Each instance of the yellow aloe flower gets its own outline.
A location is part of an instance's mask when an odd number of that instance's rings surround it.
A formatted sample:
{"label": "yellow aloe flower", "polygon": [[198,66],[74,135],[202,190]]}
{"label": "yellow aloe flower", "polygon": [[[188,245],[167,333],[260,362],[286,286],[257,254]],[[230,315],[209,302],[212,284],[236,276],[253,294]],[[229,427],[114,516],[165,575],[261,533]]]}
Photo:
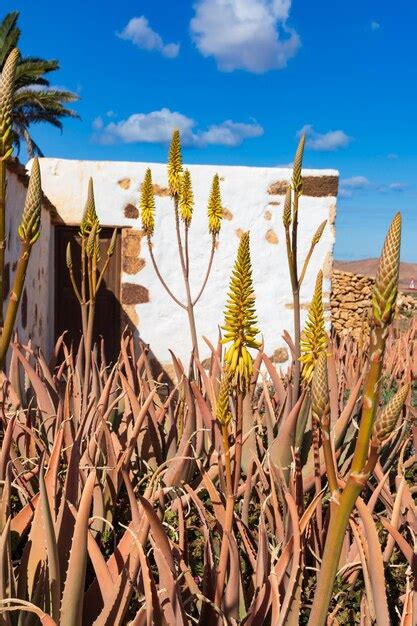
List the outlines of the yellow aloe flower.
{"label": "yellow aloe flower", "polygon": [[141,214],[142,228],[148,238],[152,237],[154,232],[155,220],[155,203],[151,171],[149,167],[145,174],[144,180],[141,187],[141,197],[140,202]]}
{"label": "yellow aloe flower", "polygon": [[322,297],[322,289],[323,273],[319,271],[316,282],[313,298],[309,308],[306,324],[302,333],[300,345],[301,347],[301,354],[300,361],[303,363],[302,376],[305,381],[310,382],[313,375],[316,362],[319,356],[327,347],[327,335],[325,331],[324,318],[324,313]]}
{"label": "yellow aloe flower", "polygon": [[258,333],[255,306],[255,301],[251,267],[249,231],[242,234],[235,263],[230,282],[225,314],[225,322],[222,328],[226,331],[221,343],[226,344],[231,343],[226,352],[224,357],[227,374],[231,385],[241,392],[245,393],[249,385],[253,370],[253,363],[248,348],[258,349],[261,344],[255,339]]}
{"label": "yellow aloe flower", "polygon": [[223,212],[223,209],[221,201],[220,189],[219,176],[216,174],[213,179],[212,184],[208,205],[208,212],[209,230],[210,234],[214,237],[218,235],[220,231]]}
{"label": "yellow aloe flower", "polygon": [[173,133],[169,151],[168,164],[168,181],[171,195],[179,197],[181,190],[181,183],[183,167],[182,162],[180,132],[176,128]]}
{"label": "yellow aloe flower", "polygon": [[185,170],[182,179],[181,190],[179,202],[179,211],[181,218],[185,223],[188,228],[191,223],[192,216],[194,204],[194,200],[192,188],[191,177],[189,170]]}

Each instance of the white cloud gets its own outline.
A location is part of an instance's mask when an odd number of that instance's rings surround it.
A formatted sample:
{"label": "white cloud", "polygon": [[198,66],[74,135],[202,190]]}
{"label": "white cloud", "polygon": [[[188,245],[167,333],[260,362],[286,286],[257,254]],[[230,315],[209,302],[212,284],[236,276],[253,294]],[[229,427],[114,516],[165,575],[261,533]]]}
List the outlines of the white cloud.
{"label": "white cloud", "polygon": [[351,199],[358,190],[362,190],[367,188],[372,184],[365,176],[359,175],[348,178],[340,180],[340,186],[338,195],[340,199]]}
{"label": "white cloud", "polygon": [[306,146],[312,150],[321,151],[334,151],[347,146],[351,142],[351,138],[344,131],[340,130],[329,131],[325,133],[320,133],[314,130],[313,125],[306,125],[298,132],[298,136],[304,133],[306,134]]}
{"label": "white cloud", "polygon": [[371,26],[371,30],[379,30],[381,26],[379,22],[377,21],[372,21],[370,25]]}
{"label": "white cloud", "polygon": [[230,71],[241,69],[256,73],[260,73],[285,67],[288,60],[296,54],[300,46],[300,39],[296,31],[287,26],[292,0],[197,0],[194,6],[195,14],[190,23],[192,36],[200,52],[206,57],[212,56],[216,59],[219,69],[223,71]]}
{"label": "white cloud", "polygon": [[390,153],[387,155],[387,159],[391,160],[395,160],[398,159],[398,154],[394,153]]}
{"label": "white cloud", "polygon": [[176,43],[165,43],[160,35],[149,26],[149,23],[146,17],[142,15],[141,17],[136,17],[132,18],[121,32],[116,35],[122,39],[128,40],[140,48],[149,51],[158,51],[164,56],[170,58],[176,57],[179,53],[180,45]]}
{"label": "white cloud", "polygon": [[341,186],[345,188],[354,189],[362,189],[370,185],[370,181],[364,176],[359,175],[344,179],[341,182]]}
{"label": "white cloud", "polygon": [[263,135],[263,128],[256,123],[239,123],[228,120],[218,125],[210,126],[208,130],[203,132],[199,135],[197,135],[197,140],[204,145],[217,144],[217,145],[236,146],[242,143],[243,140],[247,138],[254,138]]}
{"label": "white cloud", "polygon": [[401,192],[405,190],[407,187],[408,186],[404,183],[400,182],[394,182],[389,185],[389,189],[393,191]]}
{"label": "white cloud", "polygon": [[249,123],[241,123],[227,120],[219,124],[210,126],[207,130],[198,130],[196,121],[178,112],[174,112],[167,108],[162,108],[161,110],[148,113],[139,113],[133,114],[128,118],[117,123],[111,122],[105,126],[101,117],[93,121],[93,128],[96,132],[92,135],[95,141],[102,144],[129,143],[166,143],[170,141],[172,132],[176,128],[180,130],[183,144],[201,147],[212,145],[236,146],[240,144],[246,139],[261,136],[263,132],[263,128],[255,122]]}

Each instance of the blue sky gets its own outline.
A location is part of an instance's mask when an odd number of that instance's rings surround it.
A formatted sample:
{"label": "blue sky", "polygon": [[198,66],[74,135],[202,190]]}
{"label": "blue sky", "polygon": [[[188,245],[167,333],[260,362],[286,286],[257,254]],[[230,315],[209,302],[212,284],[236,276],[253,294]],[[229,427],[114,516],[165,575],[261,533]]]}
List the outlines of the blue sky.
{"label": "blue sky", "polygon": [[344,260],[378,255],[386,229],[394,213],[401,209],[404,219],[403,260],[417,262],[417,167],[416,124],[417,78],[415,70],[417,3],[409,0],[344,0],[141,0],[52,2],[45,0],[30,1],[2,2],[3,11],[20,10],[21,53],[60,59],[62,69],[50,77],[53,83],[79,92],[80,99],[76,106],[82,121],[66,121],[64,132],[39,126],[33,134],[47,156],[84,159],[165,161],[167,149],[166,140],[172,126],[181,127],[186,145],[183,158],[190,163],[213,163],[275,166],[291,162],[299,130],[307,127],[309,141],[304,163],[307,167],[340,169],[341,193],[338,204],[336,257]]}

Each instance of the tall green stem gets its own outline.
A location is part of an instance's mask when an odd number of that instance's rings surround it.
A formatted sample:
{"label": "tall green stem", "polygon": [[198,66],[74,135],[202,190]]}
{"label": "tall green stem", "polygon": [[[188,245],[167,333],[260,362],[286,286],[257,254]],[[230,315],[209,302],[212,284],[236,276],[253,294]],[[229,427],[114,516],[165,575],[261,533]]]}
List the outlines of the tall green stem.
{"label": "tall green stem", "polygon": [[243,393],[239,391],[237,395],[236,410],[236,428],[235,451],[234,478],[234,491],[236,494],[239,486],[241,472],[242,451],[243,423]]}
{"label": "tall green stem", "polygon": [[3,328],[3,308],[5,295],[4,291],[5,267],[6,231],[5,219],[6,201],[6,163],[4,159],[0,159],[0,328]]}
{"label": "tall green stem", "polygon": [[226,503],[225,516],[223,524],[223,532],[217,574],[215,597],[215,604],[221,609],[221,600],[223,593],[226,576],[229,548],[229,542],[228,538],[232,531],[233,525],[234,501],[230,456],[229,438],[228,427],[224,423],[222,426],[222,435],[225,466],[226,494]]}
{"label": "tall green stem", "polygon": [[386,328],[382,327],[377,327],[372,330],[370,352],[370,366],[366,381],[360,426],[351,468],[351,473],[339,502],[333,502],[331,507],[330,522],[314,601],[309,620],[309,626],[324,626],[326,621],[344,538],[347,526],[357,498],[366,484],[369,474],[376,462],[377,457],[373,455],[371,464],[366,465],[369,453],[369,444],[379,396],[379,387],[382,369],[383,356],[385,348]]}
{"label": "tall green stem", "polygon": [[189,279],[188,258],[189,255],[188,250],[188,236],[186,236],[186,244],[187,248],[184,254],[184,251],[181,238],[178,202],[178,195],[174,195],[175,219],[177,241],[186,294],[187,312],[193,349],[193,353],[196,359],[199,360],[199,354],[198,343],[195,319],[193,300],[191,294]]}
{"label": "tall green stem", "polygon": [[19,305],[23,290],[24,284],[31,248],[31,244],[24,241],[21,245],[21,253],[18,261],[13,286],[10,293],[0,345],[0,369],[4,366],[8,348],[10,343]]}

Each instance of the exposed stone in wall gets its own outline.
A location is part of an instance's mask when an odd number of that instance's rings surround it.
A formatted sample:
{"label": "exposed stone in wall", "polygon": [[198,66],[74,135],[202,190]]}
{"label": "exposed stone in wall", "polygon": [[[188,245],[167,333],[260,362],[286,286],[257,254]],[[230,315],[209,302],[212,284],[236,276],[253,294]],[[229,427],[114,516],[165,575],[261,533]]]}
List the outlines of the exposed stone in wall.
{"label": "exposed stone in wall", "polygon": [[124,272],[130,275],[136,274],[144,268],[145,264],[145,259],[142,258],[128,257],[125,256],[123,259],[122,268]]}
{"label": "exposed stone in wall", "polygon": [[265,211],[264,215],[264,219],[268,221],[270,221],[272,219],[272,215],[271,211]]}
{"label": "exposed stone in wall", "polygon": [[[324,176],[303,176],[303,196],[318,197],[337,196],[338,188],[338,177],[334,176],[322,175]],[[284,180],[280,180],[272,184],[268,189],[268,193],[272,195],[285,195],[289,182]]]}
{"label": "exposed stone in wall", "polygon": [[139,257],[141,247],[142,231],[138,230],[130,229],[123,232],[122,250],[123,256],[128,257]]}
{"label": "exposed stone in wall", "polygon": [[143,235],[143,231],[134,229],[124,229],[122,232],[122,271],[130,275],[136,274],[144,268],[145,264],[145,259],[139,257],[141,250],[141,242]]}
{"label": "exposed stone in wall", "polygon": [[125,206],[124,211],[124,216],[127,218],[131,219],[135,219],[139,217],[139,211],[137,207],[131,203],[130,203]]}
{"label": "exposed stone in wall", "polygon": [[229,221],[233,219],[233,213],[229,210],[227,208],[223,208],[222,215],[223,219],[229,220]]}
{"label": "exposed stone in wall", "polygon": [[288,181],[282,180],[283,181],[278,181],[274,183],[269,187],[268,192],[271,195],[285,195],[288,187],[289,183]]}
{"label": "exposed stone in wall", "polygon": [[149,293],[148,289],[141,285],[133,283],[123,283],[121,290],[122,294],[121,298],[124,305],[132,305],[145,303],[149,302]]}
{"label": "exposed stone in wall", "polygon": [[278,244],[278,237],[276,233],[273,229],[269,229],[266,234],[265,237],[266,241],[271,244]]}
{"label": "exposed stone in wall", "polygon": [[170,195],[170,192],[168,188],[160,186],[161,185],[155,184],[153,186],[154,195],[157,196],[162,197],[166,197]]}
{"label": "exposed stone in wall", "polygon": [[[371,301],[374,279],[363,275],[334,270],[332,276],[332,289],[330,302],[332,327],[338,334],[343,335],[351,334],[358,338],[368,333],[371,313]],[[397,299],[396,317],[410,316],[417,313],[417,300],[412,297],[400,292]]]}
{"label": "exposed stone in wall", "polygon": [[128,190],[130,187],[131,183],[131,179],[129,178],[123,178],[119,180],[118,181],[118,185],[123,189]]}

